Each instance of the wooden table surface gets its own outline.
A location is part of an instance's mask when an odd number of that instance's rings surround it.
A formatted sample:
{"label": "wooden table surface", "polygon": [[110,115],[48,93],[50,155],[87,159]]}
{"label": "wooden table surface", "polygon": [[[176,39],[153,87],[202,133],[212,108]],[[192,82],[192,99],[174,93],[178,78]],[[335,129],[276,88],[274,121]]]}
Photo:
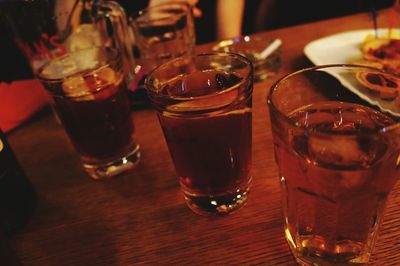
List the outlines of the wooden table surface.
{"label": "wooden table surface", "polygon": [[[270,85],[278,78],[291,71],[311,65],[303,53],[304,46],[311,41],[325,36],[344,31],[360,29],[370,29],[372,25],[368,14],[359,14],[351,16],[291,27],[258,34],[270,38],[279,38],[283,41],[282,54],[282,67],[275,77],[255,85],[253,99],[253,186],[247,205],[232,215],[221,217],[202,217],[191,212],[184,202],[167,148],[155,112],[151,109],[136,110],[133,114],[142,153],[142,161],[136,169],[116,178],[100,182],[91,180],[82,169],[78,158],[61,126],[55,122],[51,112],[43,112],[6,136],[31,181],[38,195],[37,208],[25,228],[9,241],[24,265],[190,265],[296,265],[284,238],[277,168],[274,161],[273,147],[267,108],[265,98]],[[372,265],[400,265],[400,185],[399,181],[389,200],[384,220],[372,260]],[[384,11],[379,15],[380,27],[386,27]],[[198,50],[206,50],[211,46],[203,45]]]}

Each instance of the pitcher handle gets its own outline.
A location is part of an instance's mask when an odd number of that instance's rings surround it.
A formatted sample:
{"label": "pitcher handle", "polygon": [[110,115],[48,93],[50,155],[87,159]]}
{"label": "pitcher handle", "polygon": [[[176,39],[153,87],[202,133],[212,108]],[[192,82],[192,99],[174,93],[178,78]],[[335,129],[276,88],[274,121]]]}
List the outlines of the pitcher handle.
{"label": "pitcher handle", "polygon": [[112,45],[118,49],[122,54],[122,59],[125,70],[127,81],[128,89],[133,80],[135,75],[134,73],[135,63],[132,50],[133,44],[133,37],[130,33],[125,12],[121,5],[114,1],[96,1],[92,8],[92,14],[96,19],[101,18],[105,18],[112,23],[105,26],[108,28],[110,25],[112,29],[113,44]]}

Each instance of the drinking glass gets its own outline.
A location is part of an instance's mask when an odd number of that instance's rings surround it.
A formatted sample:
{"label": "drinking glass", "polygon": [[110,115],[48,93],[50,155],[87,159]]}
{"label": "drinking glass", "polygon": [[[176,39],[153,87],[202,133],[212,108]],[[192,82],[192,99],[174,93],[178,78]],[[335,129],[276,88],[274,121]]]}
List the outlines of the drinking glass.
{"label": "drinking glass", "polygon": [[127,34],[128,29],[126,16],[122,7],[115,1],[76,0],[72,1],[58,0],[34,0],[30,1],[18,0],[0,2],[0,18],[5,24],[5,28],[9,29],[16,44],[22,52],[29,63],[33,73],[37,74],[39,68],[52,59],[74,51],[99,46],[109,46],[119,50],[124,64],[128,82],[133,81],[134,67],[134,61],[132,53],[132,42],[131,35]]}
{"label": "drinking glass", "polygon": [[[213,51],[228,52],[237,53],[242,55],[248,58],[252,63],[254,67],[254,78],[255,82],[263,81],[275,75],[279,71],[281,64],[281,50],[280,46],[273,45],[278,41],[267,38],[261,37],[241,36],[230,39],[222,40],[216,45],[212,48]],[[263,53],[268,46],[272,51],[268,56],[262,55],[262,51]],[[274,46],[274,48],[270,47]]]}
{"label": "drinking glass", "polygon": [[398,179],[398,169],[400,149],[400,129],[395,116],[370,103],[387,106],[388,100],[379,100],[379,94],[373,91],[379,86],[395,90],[400,84],[400,78],[373,68],[351,65],[326,65],[300,70],[284,77],[272,86],[267,98],[273,134],[276,161],[278,166],[281,185],[285,236],[297,262],[302,265],[347,265],[368,263],[379,228],[388,196]]}
{"label": "drinking glass", "polygon": [[247,200],[251,182],[252,120],[252,111],[251,107],[253,83],[253,68],[251,62],[246,58],[236,54],[220,53],[211,53],[176,58],[161,65],[152,71],[147,78],[145,84],[150,99],[158,114],[159,121],[163,130],[164,134],[187,205],[196,213],[204,215],[221,214],[229,213],[240,208]]}
{"label": "drinking glass", "polygon": [[196,40],[195,35],[193,14],[193,10],[192,6],[185,2],[169,2],[152,6],[142,10],[135,14],[128,14],[128,18],[129,24],[133,32],[136,46],[139,54],[137,61],[142,67],[145,73],[149,72],[158,65],[170,59],[185,55],[190,55],[194,53]]}
{"label": "drinking glass", "polygon": [[120,54],[117,50],[112,48],[98,47],[71,52],[64,56],[55,58],[39,69],[38,77],[54,100],[54,107],[65,129],[81,158],[84,168],[93,179],[102,179],[111,177],[132,168],[139,162],[140,155],[139,146],[134,139],[134,126],[130,109],[123,67]]}

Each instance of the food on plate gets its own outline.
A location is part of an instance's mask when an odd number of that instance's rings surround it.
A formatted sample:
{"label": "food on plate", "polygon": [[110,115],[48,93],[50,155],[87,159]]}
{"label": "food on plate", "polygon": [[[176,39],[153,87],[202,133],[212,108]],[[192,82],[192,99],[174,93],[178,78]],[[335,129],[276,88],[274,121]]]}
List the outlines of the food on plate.
{"label": "food on plate", "polygon": [[389,75],[384,74],[370,71],[372,72],[358,72],[356,76],[357,80],[366,88],[371,92],[379,94],[379,97],[384,100],[394,100],[399,94],[400,83],[399,82],[400,80],[396,79]]}
{"label": "food on plate", "polygon": [[365,38],[364,42],[361,45],[360,49],[364,60],[358,63],[365,65],[369,65],[383,69],[400,75],[400,39],[398,35],[391,34],[393,35],[389,36],[384,36],[377,38],[375,36],[369,35]]}
{"label": "food on plate", "polygon": [[[355,61],[352,63],[356,64],[368,66],[384,70],[395,74],[400,75],[400,37],[397,33],[384,36],[377,37],[374,35],[367,35],[360,47],[363,58],[362,60]],[[372,72],[363,72],[357,73],[356,79],[369,91],[378,95],[383,100],[392,101],[400,97],[400,81],[389,74],[387,75],[370,71]]]}
{"label": "food on plate", "polygon": [[368,60],[375,61],[389,61],[400,60],[400,40],[394,39],[379,38],[364,43],[361,48],[364,58]]}
{"label": "food on plate", "polygon": [[361,60],[355,60],[357,61],[353,61],[352,64],[360,65],[365,66],[372,67],[380,69],[384,69],[384,67],[382,63],[373,61]]}

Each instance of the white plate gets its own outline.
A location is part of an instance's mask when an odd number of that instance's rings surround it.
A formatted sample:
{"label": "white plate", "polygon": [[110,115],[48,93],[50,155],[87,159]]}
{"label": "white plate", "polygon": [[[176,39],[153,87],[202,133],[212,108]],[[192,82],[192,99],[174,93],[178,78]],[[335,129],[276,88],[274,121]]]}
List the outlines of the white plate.
{"label": "white plate", "polygon": [[[304,53],[312,63],[316,65],[335,64],[350,64],[358,60],[362,60],[362,55],[360,50],[360,46],[368,34],[375,34],[375,31],[371,29],[366,30],[361,30],[342,32],[315,40],[307,44],[304,48]],[[392,101],[383,100],[375,94],[369,92],[365,89],[357,82],[357,84],[353,81],[346,80],[338,74],[330,73],[334,76],[347,88],[357,95],[371,104],[378,106],[382,110],[390,113],[393,115],[400,117],[400,106],[398,106]],[[387,29],[378,29],[378,35],[381,36],[387,35],[388,31]],[[400,29],[395,29],[397,35]]]}

